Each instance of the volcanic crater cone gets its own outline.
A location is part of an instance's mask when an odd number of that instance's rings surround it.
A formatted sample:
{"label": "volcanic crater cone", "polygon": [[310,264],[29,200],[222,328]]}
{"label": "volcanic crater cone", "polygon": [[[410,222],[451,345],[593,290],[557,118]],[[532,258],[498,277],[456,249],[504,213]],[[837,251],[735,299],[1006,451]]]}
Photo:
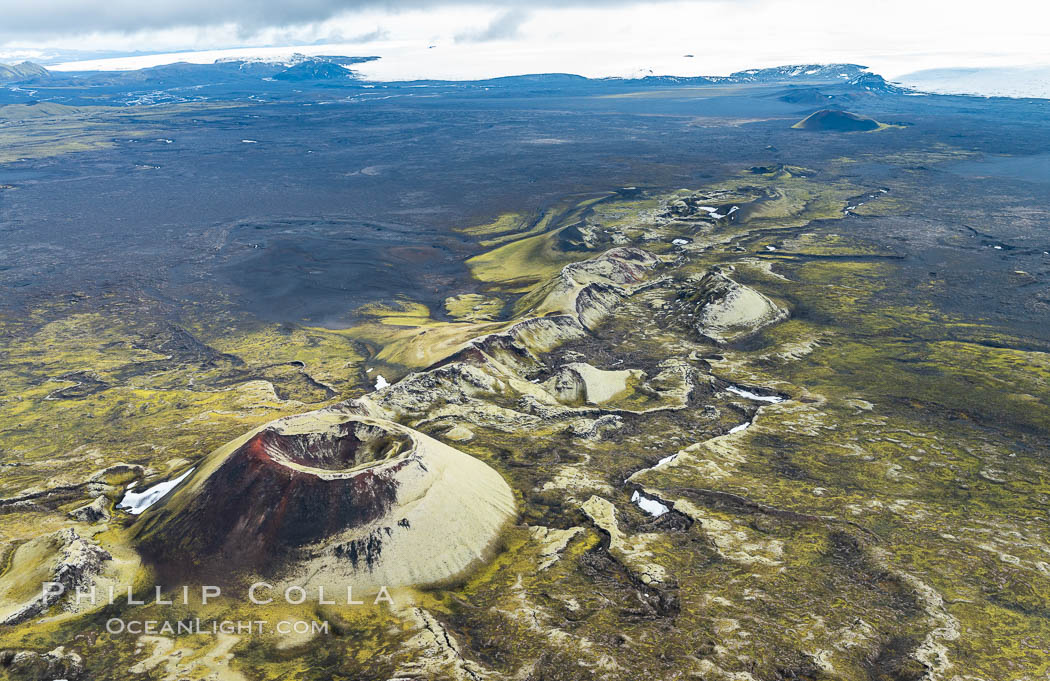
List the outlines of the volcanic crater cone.
{"label": "volcanic crater cone", "polygon": [[144,514],[133,529],[141,552],[163,576],[215,578],[240,572],[278,578],[305,585],[370,587],[436,584],[451,580],[485,559],[516,512],[513,493],[500,474],[479,460],[400,424],[332,408],[283,418],[259,428],[214,451],[173,494]]}
{"label": "volcanic crater cone", "polygon": [[801,121],[793,125],[792,128],[812,131],[827,132],[855,132],[876,130],[880,128],[879,121],[846,111],[825,109],[811,114]]}

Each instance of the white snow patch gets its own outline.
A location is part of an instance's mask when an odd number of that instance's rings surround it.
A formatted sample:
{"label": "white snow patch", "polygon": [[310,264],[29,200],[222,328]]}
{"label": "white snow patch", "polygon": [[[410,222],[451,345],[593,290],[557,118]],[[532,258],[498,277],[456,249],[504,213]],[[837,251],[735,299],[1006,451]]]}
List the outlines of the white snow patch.
{"label": "white snow patch", "polygon": [[784,398],[774,395],[761,395],[747,390],[734,385],[730,385],[725,389],[728,391],[751,400],[772,403],[779,403],[784,401]]}
{"label": "white snow patch", "polygon": [[676,453],[660,459],[655,465],[641,469],[630,476],[638,475],[658,468],[673,461],[678,457],[678,453]]}
{"label": "white snow patch", "polygon": [[182,482],[187,477],[194,471],[193,467],[181,475],[171,480],[158,483],[138,493],[130,491],[134,483],[128,486],[128,490],[117,506],[133,515],[140,514],[156,503]]}
{"label": "white snow patch", "polygon": [[670,455],[659,460],[656,465],[651,468],[655,468],[666,464],[671,462],[677,458],[679,454],[675,453],[675,454]]}
{"label": "white snow patch", "polygon": [[752,424],[748,421],[733,427],[729,430],[729,434],[740,432],[746,429]]}
{"label": "white snow patch", "polygon": [[380,374],[376,374],[375,389],[379,390],[389,386],[391,384]]}
{"label": "white snow patch", "polygon": [[670,242],[674,245],[685,245],[689,243],[689,241],[685,239],[677,238]]}
{"label": "white snow patch", "polygon": [[631,497],[631,501],[636,504],[644,511],[654,517],[658,517],[670,511],[670,508],[655,499],[649,498],[641,494],[636,490]]}

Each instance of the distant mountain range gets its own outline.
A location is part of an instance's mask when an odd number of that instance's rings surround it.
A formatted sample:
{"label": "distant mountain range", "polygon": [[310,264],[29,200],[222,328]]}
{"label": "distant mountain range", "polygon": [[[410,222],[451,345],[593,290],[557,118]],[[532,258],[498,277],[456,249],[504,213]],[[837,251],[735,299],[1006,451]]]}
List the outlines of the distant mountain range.
{"label": "distant mountain range", "polygon": [[807,65],[793,65],[759,69],[752,69],[735,72],[723,78],[714,78],[714,81],[740,83],[772,83],[789,81],[802,83],[803,82],[821,83],[828,82],[846,82],[866,76],[875,75],[870,73],[866,67],[853,64],[809,64]]}
{"label": "distant mountain range", "polygon": [[[943,94],[968,94],[986,96],[1050,98],[1050,66],[995,68],[950,68],[919,71],[900,76],[892,83],[857,63],[791,65],[738,71],[726,76],[662,76],[589,78],[565,73],[547,73],[490,78],[471,82],[482,83],[552,85],[575,83],[621,81],[646,85],[675,85],[784,84],[810,87],[829,84],[840,84],[870,92],[899,94],[915,91]],[[279,58],[226,58],[207,64],[180,62],[138,69],[111,71],[50,71],[43,66],[27,61],[14,65],[0,64],[0,84],[41,84],[45,81],[57,81],[79,86],[129,87],[154,85],[168,87],[245,83],[250,80],[267,79],[292,82],[364,80],[351,66],[380,59],[376,56],[311,56],[293,54]],[[801,91],[795,95],[800,103],[819,104],[822,93]],[[447,82],[439,80],[423,80],[418,82]]]}
{"label": "distant mountain range", "polygon": [[853,64],[832,64],[828,65],[794,65],[739,71],[726,76],[694,77],[660,76],[648,76],[637,80],[643,83],[675,85],[763,84],[783,84],[809,86],[832,84],[848,85],[872,92],[891,93],[903,93],[905,89],[892,84],[879,75],[868,71],[866,67]]}
{"label": "distant mountain range", "polygon": [[245,60],[220,60],[210,64],[197,64],[182,62],[148,68],[126,71],[50,72],[44,67],[29,61],[15,66],[0,64],[0,83],[33,83],[45,80],[57,80],[80,86],[109,86],[162,85],[166,87],[194,85],[203,83],[220,84],[246,80],[272,79],[292,81],[348,79],[357,76],[348,66],[374,60],[379,57],[354,57],[332,56],[306,57],[302,55],[294,55],[283,61]]}
{"label": "distant mountain range", "polygon": [[[613,82],[653,86],[766,85],[784,84],[796,87],[783,100],[803,105],[826,106],[843,94],[829,95],[818,87],[828,85],[846,86],[852,93],[897,94],[918,91],[948,94],[1050,98],[1050,67],[926,70],[902,76],[898,85],[856,63],[793,65],[737,71],[726,76],[647,76],[636,78],[613,77],[594,79],[563,73],[532,74],[471,81],[480,85],[555,87],[596,85]],[[366,82],[352,67],[357,64],[378,60],[377,56],[309,56],[294,54],[280,59],[250,58],[221,59],[209,64],[181,62],[139,69],[116,71],[50,71],[41,65],[26,61],[15,65],[0,64],[0,84],[122,88],[132,90],[153,88],[160,89],[205,85],[243,87],[262,80],[293,82]],[[419,83],[440,83],[446,81],[426,80]]]}
{"label": "distant mountain range", "polygon": [[23,82],[33,80],[50,78],[51,74],[46,68],[37,64],[27,61],[14,65],[0,64],[0,83],[12,83]]}
{"label": "distant mountain range", "polygon": [[[0,83],[26,82],[53,77],[76,80],[80,85],[94,85],[146,83],[162,80],[166,82],[190,80],[212,82],[246,78],[268,78],[293,81],[344,79],[357,77],[349,66],[379,59],[375,57],[307,56],[296,54],[281,60],[245,59],[225,59],[209,64],[178,63],[127,71],[72,71],[53,74],[42,66],[27,61],[16,66],[0,65]],[[740,71],[726,76],[699,76],[695,77],[651,76],[633,79],[603,77],[602,81],[626,80],[655,84],[773,84],[777,83],[810,84],[840,83],[861,85],[869,89],[888,89],[892,87],[882,77],[868,71],[866,67],[853,64],[809,64]],[[492,79],[491,82],[514,80],[521,82],[586,81],[591,79],[567,74],[535,74]]]}

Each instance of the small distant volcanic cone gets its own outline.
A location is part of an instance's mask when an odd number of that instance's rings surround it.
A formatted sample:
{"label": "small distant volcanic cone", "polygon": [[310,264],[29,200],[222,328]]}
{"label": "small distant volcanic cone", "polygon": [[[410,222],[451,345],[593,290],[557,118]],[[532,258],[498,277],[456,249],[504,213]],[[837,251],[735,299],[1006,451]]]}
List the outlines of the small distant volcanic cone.
{"label": "small distant volcanic cone", "polygon": [[140,552],[163,576],[214,578],[240,573],[260,574],[312,585],[396,586],[433,584],[451,580],[487,557],[505,526],[516,517],[513,493],[500,474],[479,460],[409,428],[387,421],[331,409],[278,419],[214,451],[175,492],[143,515],[133,528]]}
{"label": "small distant volcanic cone", "polygon": [[838,110],[821,110],[810,115],[792,126],[792,128],[820,132],[856,132],[876,130],[880,128],[879,122],[873,119],[849,112]]}

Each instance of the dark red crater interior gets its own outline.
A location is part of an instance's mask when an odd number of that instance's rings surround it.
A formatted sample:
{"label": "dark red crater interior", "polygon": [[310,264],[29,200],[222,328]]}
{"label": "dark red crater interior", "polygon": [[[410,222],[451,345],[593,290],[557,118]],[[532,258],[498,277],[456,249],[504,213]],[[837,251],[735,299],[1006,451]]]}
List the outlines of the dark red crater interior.
{"label": "dark red crater interior", "polygon": [[[386,515],[396,502],[398,485],[394,474],[410,460],[401,461],[382,469],[368,467],[333,478],[324,477],[363,464],[382,461],[412,446],[408,436],[371,425],[350,421],[332,432],[286,435],[274,429],[263,430],[237,449],[211,474],[191,498],[176,498],[144,516],[136,530],[140,551],[161,572],[170,577],[205,574],[214,579],[244,569],[271,572],[290,552],[350,528],[369,524]],[[287,466],[287,461],[314,469],[309,471]]]}

